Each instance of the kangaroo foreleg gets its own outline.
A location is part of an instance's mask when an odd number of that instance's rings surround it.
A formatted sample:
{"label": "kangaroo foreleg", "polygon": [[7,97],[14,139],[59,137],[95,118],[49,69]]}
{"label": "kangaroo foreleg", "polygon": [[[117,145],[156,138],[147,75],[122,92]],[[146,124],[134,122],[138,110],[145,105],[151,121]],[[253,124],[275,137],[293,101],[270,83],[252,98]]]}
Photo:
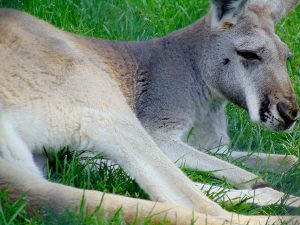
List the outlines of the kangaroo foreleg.
{"label": "kangaroo foreleg", "polygon": [[203,191],[207,192],[212,195],[217,194],[217,199],[214,199],[219,202],[222,201],[226,201],[234,203],[237,203],[243,200],[247,203],[256,205],[261,206],[265,206],[273,204],[280,204],[284,203],[286,206],[295,208],[300,207],[300,197],[290,195],[286,196],[286,194],[273,189],[269,187],[252,190],[245,189],[241,190],[230,189],[208,184],[196,183],[194,184]]}
{"label": "kangaroo foreleg", "polygon": [[155,139],[162,151],[168,156],[170,160],[174,162],[179,166],[183,165],[190,168],[195,169],[206,171],[211,171],[215,177],[222,179],[226,178],[228,182],[235,185],[240,188],[246,188],[251,189],[264,184],[264,181],[254,174],[251,173],[236,166],[215,157],[199,151],[186,144],[180,140],[176,138],[168,137],[160,137]]}
{"label": "kangaroo foreleg", "polygon": [[298,160],[297,157],[290,155],[271,154],[261,153],[252,153],[240,151],[230,151],[229,154],[230,154],[230,158],[234,160],[239,160],[245,163],[247,167],[253,169],[257,169],[261,171],[267,171],[280,174],[287,171],[291,168],[296,164]]}

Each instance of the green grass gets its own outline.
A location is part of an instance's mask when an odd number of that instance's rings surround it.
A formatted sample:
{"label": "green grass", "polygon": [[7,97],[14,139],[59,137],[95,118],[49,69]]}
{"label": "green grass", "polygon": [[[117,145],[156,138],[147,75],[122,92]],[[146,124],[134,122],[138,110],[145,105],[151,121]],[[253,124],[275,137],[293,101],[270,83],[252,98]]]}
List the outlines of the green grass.
{"label": "green grass", "polygon": [[[0,0],[0,7],[8,7],[22,10],[45,20],[64,30],[79,34],[116,40],[144,40],[161,36],[190,24],[205,14],[208,9],[208,2],[204,0],[78,0]],[[78,187],[98,190],[147,199],[148,197],[128,175],[121,169],[110,166],[104,161],[99,164],[98,157],[86,159],[83,163],[79,158],[79,153],[74,155],[65,149],[51,159],[48,167],[50,180]],[[229,132],[233,140],[232,147],[254,151],[262,151],[270,153],[292,154],[300,158],[300,131],[298,124],[292,133],[273,133],[249,122],[246,112],[230,104],[228,108],[229,126]],[[97,221],[95,216],[87,216],[83,213],[77,215],[73,212],[66,212],[63,217],[53,216],[50,211],[43,219],[38,213],[31,215],[26,210],[26,201],[21,200],[9,204],[7,192],[0,192],[0,224],[122,224],[122,212],[117,212],[115,217],[110,220]],[[296,93],[300,96],[300,5],[295,11],[277,25],[277,33],[289,46],[295,55],[287,65]],[[259,173],[267,181],[279,190],[300,196],[300,163],[284,175],[278,175],[267,173]],[[221,203],[223,207],[235,212],[254,215],[261,214],[300,214],[300,208],[292,211],[282,206],[258,207],[241,202],[237,204]],[[183,169],[193,181],[210,183],[228,186],[225,182],[213,178],[210,173],[187,169]],[[207,193],[213,199],[218,199],[223,191],[218,194]],[[93,168],[87,171],[86,167]],[[243,166],[242,162],[237,164]]]}

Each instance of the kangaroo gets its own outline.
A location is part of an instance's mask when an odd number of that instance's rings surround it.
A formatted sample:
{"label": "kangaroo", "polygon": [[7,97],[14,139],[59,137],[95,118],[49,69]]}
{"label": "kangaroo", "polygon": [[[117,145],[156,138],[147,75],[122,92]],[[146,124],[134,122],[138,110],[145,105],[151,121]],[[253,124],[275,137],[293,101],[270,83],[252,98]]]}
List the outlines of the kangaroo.
{"label": "kangaroo", "polygon": [[[208,218],[211,224],[229,223],[246,224],[259,224],[274,223],[280,220],[299,220],[299,217],[248,217],[229,213],[207,198],[200,189],[183,174],[177,166],[183,163],[188,167],[204,170],[213,170],[216,177],[225,178],[240,188],[253,189],[265,184],[261,177],[195,149],[199,145],[204,149],[216,149],[221,139],[222,152],[230,142],[227,134],[224,107],[228,100],[246,109],[252,121],[274,130],[285,130],[293,128],[298,116],[298,105],[285,66],[290,50],[274,33],[274,24],[294,7],[298,1],[253,1],[249,0],[221,1],[214,0],[210,12],[202,19],[186,28],[159,39],[142,42],[119,42],[88,38],[68,33],[57,29],[45,22],[26,14],[14,10],[4,9],[0,10],[0,74],[1,78],[0,89],[0,187],[9,189],[13,199],[22,192],[27,192],[33,208],[39,208],[46,201],[58,211],[65,207],[77,208],[82,197],[86,197],[89,213],[94,209],[104,194],[100,192],[84,191],[46,181],[32,157],[42,155],[42,147],[59,147],[68,145],[75,149],[91,149],[96,153],[102,151],[127,171],[150,196],[152,200],[167,203],[158,205],[159,209],[171,209],[170,220],[176,223],[175,213],[183,217],[181,224],[190,223],[193,213],[180,207],[196,211],[199,224],[206,224]],[[143,215],[151,210],[154,203],[109,195],[104,200],[108,214],[118,207],[123,206],[127,221],[131,221],[138,204],[144,210],[138,211]],[[297,160],[291,156],[258,154],[247,162],[252,167],[256,158],[263,161],[267,156],[272,161],[269,170],[277,170],[284,160],[288,162],[283,170],[289,169]],[[191,126],[195,129],[190,145],[182,141]],[[268,189],[272,200],[280,200],[273,189]],[[232,157],[241,157],[244,152],[233,152]]]}

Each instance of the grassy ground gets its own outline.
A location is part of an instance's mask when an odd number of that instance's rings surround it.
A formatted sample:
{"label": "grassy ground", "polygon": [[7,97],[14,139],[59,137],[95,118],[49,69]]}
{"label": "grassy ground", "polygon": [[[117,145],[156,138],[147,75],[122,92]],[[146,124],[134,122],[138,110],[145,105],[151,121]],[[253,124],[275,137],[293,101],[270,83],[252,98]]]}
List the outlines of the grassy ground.
{"label": "grassy ground", "polygon": [[[0,7],[7,7],[19,9],[41,18],[64,30],[84,35],[121,40],[143,40],[161,36],[191,23],[205,14],[208,8],[208,2],[204,0],[95,0],[0,0]],[[49,164],[50,180],[59,182],[78,187],[106,191],[135,197],[148,198],[147,194],[142,191],[135,182],[130,179],[121,169],[113,169],[104,162],[92,172],[85,170],[86,164],[96,166],[96,159],[88,159],[85,163],[79,162],[79,155],[73,155],[66,151],[61,151]],[[263,151],[271,153],[277,153],[292,154],[300,158],[300,150],[299,146],[300,138],[299,125],[296,126],[294,131],[290,133],[272,133],[250,123],[246,113],[233,105],[228,105],[229,131],[233,140],[233,147],[256,151]],[[13,204],[7,202],[7,193],[0,191],[0,224],[121,224],[122,218],[121,213],[117,212],[115,217],[111,220],[96,221],[94,216],[86,216],[82,213],[76,216],[71,212],[66,212],[65,217],[52,216],[50,212],[44,219],[37,215],[29,215],[26,210],[26,202],[20,201]],[[300,6],[277,26],[277,32],[293,51],[295,55],[287,64],[297,95],[300,96]],[[279,190],[300,196],[300,163],[287,173],[282,175],[266,173],[259,173],[262,177]],[[242,202],[238,204],[221,203],[224,207],[232,211],[248,214],[300,214],[300,209],[290,210],[281,206],[273,206],[262,208],[252,206]],[[224,182],[212,178],[209,173],[183,169],[193,180],[224,185]],[[218,195],[210,195],[211,198],[218,198]],[[242,166],[241,162],[235,162]]]}

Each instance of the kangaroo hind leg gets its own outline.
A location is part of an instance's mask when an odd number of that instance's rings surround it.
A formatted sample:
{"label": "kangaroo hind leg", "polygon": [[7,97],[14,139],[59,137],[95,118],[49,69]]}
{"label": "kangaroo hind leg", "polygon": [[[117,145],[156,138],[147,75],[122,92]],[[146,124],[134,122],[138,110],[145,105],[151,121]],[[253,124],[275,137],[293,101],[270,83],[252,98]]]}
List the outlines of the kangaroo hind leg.
{"label": "kangaroo hind leg", "polygon": [[89,121],[86,120],[81,126],[82,131],[92,144],[94,151],[102,151],[112,160],[117,163],[126,170],[150,196],[152,200],[157,201],[174,204],[179,204],[185,207],[194,209],[207,214],[214,215],[219,215],[226,214],[224,210],[218,205],[210,200],[199,190],[195,186],[164,154],[158,147],[142,126],[131,110],[125,107],[121,108],[119,104],[119,111],[114,113],[107,114],[103,114],[99,111],[84,117],[89,119]]}
{"label": "kangaroo hind leg", "polygon": [[42,177],[42,173],[36,165],[34,161],[32,153],[28,147],[14,128],[10,120],[3,115],[0,115],[0,157],[17,166],[23,169],[25,169],[29,172],[37,175]]}
{"label": "kangaroo hind leg", "polygon": [[15,201],[19,199],[22,193],[26,193],[26,197],[29,201],[27,207],[28,210],[32,212],[50,210],[58,214],[64,213],[67,208],[78,212],[82,212],[82,204],[84,203],[84,210],[89,215],[94,215],[102,221],[104,217],[114,217],[116,212],[122,209],[124,216],[124,220],[128,223],[136,223],[140,224],[145,219],[148,221],[151,217],[151,224],[160,223],[164,221],[168,221],[172,224],[190,225],[191,221],[195,221],[194,225],[204,225],[209,224],[214,225],[225,224],[226,219],[213,217],[185,209],[177,205],[172,205],[115,195],[96,191],[80,189],[50,182],[36,175],[28,173],[6,161],[0,157],[0,191],[7,188],[11,200]]}

